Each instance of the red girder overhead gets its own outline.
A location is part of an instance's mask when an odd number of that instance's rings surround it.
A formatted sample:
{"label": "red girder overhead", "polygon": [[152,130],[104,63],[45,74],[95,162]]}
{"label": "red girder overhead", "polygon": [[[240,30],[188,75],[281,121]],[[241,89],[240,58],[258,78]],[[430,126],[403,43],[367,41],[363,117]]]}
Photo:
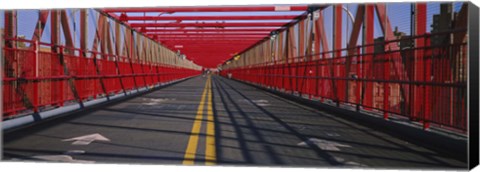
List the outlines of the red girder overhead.
{"label": "red girder overhead", "polygon": [[156,35],[157,38],[227,38],[225,39],[234,38],[264,38],[265,36],[269,36],[268,34],[266,35],[197,35],[179,34],[172,34],[170,35]]}
{"label": "red girder overhead", "polygon": [[306,11],[309,7],[305,5],[300,6],[247,6],[225,7],[164,7],[154,8],[156,7],[150,8],[128,8],[120,9],[122,8],[116,9],[105,9],[104,12],[138,12],[136,13],[143,12],[164,12],[168,13],[183,12],[249,12],[272,11]]}
{"label": "red girder overhead", "polygon": [[121,19],[124,21],[141,21],[172,20],[176,20],[174,21],[181,20],[292,20],[296,18],[298,16],[294,15],[279,15],[274,16],[268,15],[270,16],[129,16]]}
{"label": "red girder overhead", "polygon": [[235,22],[235,23],[231,22],[229,23],[219,22],[213,23],[215,22],[199,22],[197,23],[130,23],[131,27],[136,28],[141,27],[139,28],[146,27],[214,27],[218,28],[231,27],[279,27],[285,25],[285,23],[283,22],[257,22],[253,23],[245,22],[239,23]]}
{"label": "red girder overhead", "polygon": [[271,33],[269,32],[227,32],[215,31],[212,31],[208,32],[167,32],[151,33],[147,33],[147,35],[268,35]]}
{"label": "red girder overhead", "polygon": [[[272,32],[278,32],[306,17],[308,11],[311,7],[304,5],[298,5],[292,6],[283,5],[279,6],[248,6],[204,7],[172,7],[150,8],[106,9],[102,11],[131,27],[137,31],[142,32],[150,38],[159,42],[172,50],[185,54],[187,58],[194,60],[199,65],[209,68],[213,68],[235,55],[246,49],[255,45],[264,40],[268,40]],[[217,15],[210,13],[199,14],[204,12],[222,12],[222,15]],[[271,12],[266,15],[257,12]],[[179,16],[175,13],[183,13]]]}
{"label": "red girder overhead", "polygon": [[274,27],[276,28],[252,28],[232,29],[225,28],[217,29],[219,28],[207,29],[185,29],[187,28],[181,29],[146,29],[145,28],[144,33],[149,33],[156,32],[154,33],[160,32],[158,33],[167,32],[270,32],[273,30],[279,29],[279,27]]}

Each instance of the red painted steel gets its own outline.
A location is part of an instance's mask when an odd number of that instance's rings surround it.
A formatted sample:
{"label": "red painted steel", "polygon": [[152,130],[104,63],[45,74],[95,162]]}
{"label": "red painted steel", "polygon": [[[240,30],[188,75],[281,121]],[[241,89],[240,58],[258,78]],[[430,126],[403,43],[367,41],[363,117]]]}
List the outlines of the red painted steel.
{"label": "red painted steel", "polygon": [[[306,11],[312,8],[322,8],[323,6],[316,6],[298,5],[294,6],[283,5],[279,6],[256,6],[206,7],[180,7],[158,8],[111,9],[106,9],[101,11],[107,14],[140,32],[147,34],[152,39],[162,43],[166,43],[165,41],[176,41],[173,44],[181,43],[186,40],[197,40],[215,41],[219,40],[244,41],[246,40],[257,41],[250,44],[255,45],[269,38],[271,32],[281,30],[297,21],[308,17]],[[232,50],[232,52],[212,58],[210,52],[193,54],[185,53],[189,59],[195,58],[197,63],[206,67],[215,67],[230,57],[230,55],[238,52]],[[161,15],[167,13],[176,13],[179,12],[246,12],[243,15],[229,15],[217,16],[213,15],[201,16],[179,16]],[[272,15],[261,15],[247,12],[254,12],[256,11],[271,11]],[[229,49],[224,45],[217,45],[211,51]],[[250,34],[244,33],[232,33],[234,32],[261,31],[265,31],[260,33],[254,33]],[[298,14],[277,13],[277,15],[273,12],[284,12],[287,11],[297,11]],[[133,16],[130,12],[143,12],[144,16]],[[145,15],[150,12],[161,12],[157,16]],[[174,45],[167,43],[168,49],[177,50]],[[241,22],[230,22],[233,20],[246,20]],[[182,49],[187,52],[188,47]],[[262,20],[266,20],[266,22],[258,22]],[[243,47],[242,51],[249,47]],[[251,39],[255,37],[260,39]],[[192,55],[197,57],[191,57]]]}
{"label": "red painted steel", "polygon": [[191,28],[177,29],[179,28],[171,29],[166,29],[168,28],[162,29],[148,29],[148,28],[144,30],[144,33],[148,33],[165,32],[270,32],[274,30],[278,29],[281,27],[277,27],[269,28],[271,27],[265,28],[266,27],[262,28],[216,28],[209,28],[211,29],[205,28]]}
{"label": "red painted steel", "polygon": [[[342,33],[343,19],[342,14],[343,10],[341,4],[337,5],[334,5],[333,16],[334,23],[333,28],[334,35],[333,42],[334,57],[341,57],[342,42]],[[337,90],[335,91],[338,101],[344,102],[349,98],[345,97],[348,96],[348,89],[346,86],[346,82],[343,80],[337,80],[334,88],[332,88]],[[340,77],[345,76],[345,70],[343,66],[341,65],[336,65],[336,66],[333,72],[335,77]],[[339,64],[344,64],[345,60],[342,58],[336,58],[338,59],[333,62]]]}
{"label": "red painted steel", "polygon": [[155,35],[159,36],[164,35],[263,35],[265,36],[270,34],[270,32],[232,32],[216,31],[213,31],[209,32],[167,32],[151,33],[147,33],[147,35]]}
{"label": "red painted steel", "polygon": [[[288,83],[294,79],[303,78],[313,78],[318,80],[320,85],[322,85],[330,80],[339,81],[348,81],[352,82],[357,81],[373,85],[377,83],[386,84],[397,87],[400,85],[428,87],[442,94],[452,90],[456,93],[466,95],[466,80],[459,80],[453,83],[440,69],[436,72],[432,73],[434,80],[426,80],[422,79],[414,80],[402,80],[385,78],[386,74],[382,73],[379,78],[374,78],[369,76],[361,75],[356,78],[340,76],[330,76],[319,73],[313,76],[303,73],[290,74],[282,72],[287,68],[291,70],[298,70],[305,67],[318,70],[319,68],[331,66],[343,68],[346,66],[337,59],[355,58],[355,63],[363,64],[369,63],[373,66],[391,66],[391,61],[402,60],[399,50],[389,50],[384,53],[375,55],[375,62],[365,56],[373,56],[373,52],[369,54],[366,53],[354,56],[345,55],[343,52],[341,57],[315,59],[308,62],[298,60],[304,56],[293,57],[289,61],[298,61],[289,65],[284,63],[279,65],[277,61],[230,69],[222,70],[220,74],[227,77],[229,73],[234,78],[263,86],[280,90],[291,88],[288,84],[282,84],[282,82]],[[430,64],[446,65],[440,68],[447,67],[446,59],[441,57],[447,57],[450,50],[454,49],[465,53],[467,49],[466,43],[457,44],[439,47],[434,47],[430,46],[430,40],[433,34],[423,34],[410,38],[411,41],[426,40],[422,47],[416,47],[416,50],[423,51],[424,55],[415,59],[409,59],[409,63],[419,63],[419,61],[427,62]],[[456,104],[453,111],[456,118],[451,118],[450,111],[442,111],[442,113],[430,113],[431,116],[415,116],[422,121],[428,121],[437,125],[447,126],[456,129],[466,131],[466,104],[462,102]],[[361,107],[365,110],[369,110],[374,113],[382,112],[378,115],[383,115],[385,111],[391,114],[408,117],[412,117],[412,114],[405,113],[401,103],[389,104],[389,106],[386,110],[384,106],[377,106],[362,104]],[[336,96],[332,94],[322,94],[322,92],[315,92],[309,96],[322,98],[322,101],[335,100]],[[444,104],[423,101],[419,102],[419,106],[431,106],[431,110],[438,109],[445,109]],[[357,51],[364,48],[374,47],[379,44],[366,44],[362,46],[353,47]],[[357,105],[357,101],[350,99],[346,99],[340,103]],[[336,51],[329,51],[308,55],[310,56],[323,56]],[[384,95],[374,94],[372,89],[372,99],[379,99],[384,100]],[[448,102],[456,97],[442,97],[441,102]],[[397,44],[405,39],[390,40],[385,44],[392,43]],[[466,65],[458,65],[462,70],[466,70]],[[342,49],[338,51],[345,52],[350,51],[347,49]],[[458,56],[454,58],[461,58],[465,60],[465,56],[462,57]],[[392,72],[384,71],[388,74],[393,75]],[[390,95],[389,99],[395,98]],[[300,89],[291,91],[300,91]],[[441,112],[436,110],[434,112]]]}
{"label": "red painted steel", "polygon": [[[374,10],[375,6],[373,4],[365,5],[364,30],[363,29],[364,35],[364,44],[368,45],[374,43]],[[375,57],[374,56],[374,46],[367,46],[363,47],[365,56],[363,56],[364,62],[362,67],[364,76],[362,77],[369,79],[377,79],[373,77],[374,71],[372,70]],[[362,102],[364,107],[369,111],[373,106],[373,93],[374,89],[373,84],[375,83],[369,82],[363,82],[362,92],[365,92],[362,96],[363,100]]]}
{"label": "red painted steel", "polygon": [[[125,57],[91,51],[84,52],[79,49],[68,48],[61,46],[53,46],[53,44],[37,43],[43,47],[50,47],[53,51],[39,51],[34,41],[18,39],[6,38],[7,44],[15,44],[21,42],[34,44],[33,49],[4,47],[5,59],[9,66],[14,67],[6,71],[6,75],[4,75],[4,90],[3,94],[4,102],[4,118],[11,118],[18,114],[30,110],[25,105],[25,101],[21,95],[24,94],[27,99],[31,102],[34,109],[47,109],[56,107],[76,100],[68,85],[68,80],[73,79],[78,94],[82,101],[93,98],[122,92],[143,87],[150,87],[156,84],[163,83],[191,76],[197,75],[201,72],[195,70],[165,65],[158,63],[133,63],[131,68]],[[65,74],[59,58],[62,55],[66,66],[69,70],[69,75]],[[83,57],[79,54],[91,54],[95,57],[100,57],[97,60],[97,65],[93,64],[95,58]],[[105,93],[102,89],[99,83],[102,78],[105,84]],[[117,68],[114,61],[107,60],[107,58],[114,59],[119,59]],[[123,80],[124,88],[121,87],[119,80]],[[134,85],[134,80],[142,81]],[[96,67],[99,67],[99,73],[96,72]]]}
{"label": "red painted steel", "polygon": [[[199,74],[194,70],[165,65],[161,62],[150,62],[146,46],[137,35],[143,35],[174,51],[178,50],[188,58],[205,67],[215,67],[219,64],[233,61],[233,56],[240,55],[244,58],[253,55],[260,59],[239,59],[250,65],[221,70],[222,75],[232,74],[233,78],[284,91],[324,102],[334,102],[338,106],[348,106],[380,115],[387,120],[393,115],[402,116],[420,124],[427,130],[431,125],[444,126],[466,131],[466,80],[462,75],[466,69],[466,55],[465,31],[453,31],[445,33],[427,33],[427,7],[425,3],[415,3],[411,37],[399,39],[392,30],[385,4],[374,4],[358,5],[353,26],[344,46],[342,40],[344,18],[342,5],[333,5],[333,23],[325,23],[321,10],[307,6],[206,7],[139,8],[129,9],[107,9],[101,11],[127,26],[121,37],[119,22],[115,27],[115,38],[123,37],[123,42],[117,41],[112,45],[109,25],[106,16],[101,15],[95,23],[93,49],[98,51],[87,51],[87,15],[83,9],[80,14],[80,49],[74,48],[68,17],[65,10],[44,11],[40,11],[32,40],[16,39],[16,11],[5,11],[5,59],[4,90],[5,110],[7,118],[29,111],[39,111],[69,103],[105,96]],[[251,13],[247,13],[243,16],[146,16],[146,12],[252,12],[255,11],[302,11],[297,15],[273,15],[261,16]],[[49,16],[51,21],[51,44],[39,43]],[[453,39],[448,45],[432,46],[430,42],[434,37],[443,34]],[[465,24],[466,4],[457,15],[454,26],[455,30],[461,30]],[[399,45],[404,42],[414,42],[414,47],[401,51]],[[374,44],[374,37],[380,31],[384,37],[384,42]],[[131,12],[143,12],[144,16],[129,16]],[[331,35],[327,36],[325,27],[333,27]],[[274,59],[263,63],[251,63],[264,60],[270,56]],[[29,43],[28,47],[17,47],[17,43]],[[321,11],[316,15],[307,15],[312,10]],[[379,45],[384,47],[384,52],[376,52]],[[66,46],[59,46],[60,40],[65,41]],[[233,22],[228,20],[248,20],[240,22]],[[262,23],[258,20],[276,20]],[[248,52],[255,47],[258,51]],[[361,46],[356,45],[361,38]],[[271,33],[279,38],[270,37]],[[379,26],[381,30],[373,30]],[[195,22],[182,22],[186,20]]]}
{"label": "red painted steel", "polygon": [[258,38],[256,39],[263,38],[269,36],[268,34],[256,35],[225,35],[221,34],[211,35],[197,35],[179,34],[171,34],[169,35],[157,35],[155,36],[159,39],[168,38],[228,38],[226,39],[233,38]]}
{"label": "red painted steel", "polygon": [[[415,86],[413,90],[413,94],[414,100],[412,101],[413,105],[413,114],[414,114],[413,118],[416,118],[416,116],[421,116],[423,113],[424,125],[424,129],[429,128],[429,124],[430,116],[431,112],[429,102],[430,97],[428,95],[430,92],[430,87],[426,86],[422,88]],[[425,3],[419,3],[414,6],[415,10],[415,14],[414,33],[416,35],[421,35],[425,34],[427,29],[426,22],[427,16],[426,18],[427,8]],[[430,76],[430,65],[427,64],[430,63],[430,60],[424,60],[414,59],[417,61],[414,66],[414,76],[413,76],[415,80],[422,80],[427,81],[428,76]],[[425,53],[425,50],[415,50],[414,53],[415,57],[424,57]],[[425,46],[425,39],[418,39],[414,41],[416,46]],[[422,102],[424,105],[422,108]],[[445,68],[446,71],[448,68]]]}
{"label": "red painted steel", "polygon": [[177,20],[175,21],[181,20],[179,21],[188,20],[290,20],[294,19],[299,16],[295,15],[268,15],[270,16],[264,15],[266,16],[127,16],[123,19],[121,20],[128,21],[151,21],[151,20],[155,21],[160,20]]}
{"label": "red painted steel", "polygon": [[287,23],[285,22],[249,22],[251,23],[245,22],[197,22],[193,23],[131,23],[130,26],[134,28],[143,27],[215,27],[219,28],[230,27],[279,27],[283,26]]}
{"label": "red painted steel", "polygon": [[242,12],[265,11],[306,11],[309,7],[305,5],[301,6],[287,6],[284,5],[280,6],[267,6],[245,7],[240,6],[234,7],[226,7],[228,6],[220,7],[180,7],[158,8],[127,8],[107,9],[102,10],[107,13],[118,12],[165,12],[169,13],[180,12]]}

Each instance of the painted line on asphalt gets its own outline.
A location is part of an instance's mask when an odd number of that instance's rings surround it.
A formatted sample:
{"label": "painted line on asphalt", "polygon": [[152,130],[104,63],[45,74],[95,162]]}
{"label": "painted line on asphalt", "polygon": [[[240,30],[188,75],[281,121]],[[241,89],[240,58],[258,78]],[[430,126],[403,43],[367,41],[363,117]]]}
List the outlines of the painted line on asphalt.
{"label": "painted line on asphalt", "polygon": [[205,100],[208,90],[210,86],[210,76],[205,84],[200,103],[198,107],[196,115],[191,132],[189,139],[184,157],[182,164],[187,165],[194,165],[195,155],[196,155],[199,138],[200,131],[203,118],[203,114],[205,102]]}
{"label": "painted line on asphalt", "polygon": [[[215,129],[213,112],[212,107],[213,102],[212,93],[212,88],[211,86],[208,90],[207,114],[207,132],[206,143],[205,160],[205,164],[208,165],[215,165],[216,163],[216,157],[215,136]],[[211,82],[212,82],[209,75],[209,81],[208,81],[212,86]]]}

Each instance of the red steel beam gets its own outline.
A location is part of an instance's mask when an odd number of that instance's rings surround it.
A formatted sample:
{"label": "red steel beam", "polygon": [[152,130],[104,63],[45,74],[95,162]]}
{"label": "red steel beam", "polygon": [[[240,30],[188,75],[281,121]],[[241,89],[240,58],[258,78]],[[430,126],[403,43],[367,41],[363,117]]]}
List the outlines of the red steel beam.
{"label": "red steel beam", "polygon": [[279,27],[274,27],[276,28],[247,28],[235,29],[231,28],[213,29],[204,29],[194,28],[186,29],[188,28],[182,29],[146,29],[145,28],[144,33],[159,32],[246,32],[255,31],[257,32],[262,31],[266,31],[271,32],[271,31],[279,29]]}
{"label": "red steel beam", "polygon": [[[50,14],[51,20],[50,25],[51,23],[51,33],[50,31],[51,37],[51,42],[53,45],[60,45],[59,32],[60,32],[59,25],[59,20],[58,22],[59,16],[59,11],[57,10],[51,10]],[[57,49],[54,47],[56,46],[52,46],[52,52],[57,52]]]}
{"label": "red steel beam", "polygon": [[240,47],[251,45],[255,42],[251,42],[253,43],[223,43],[211,44],[207,43],[201,44],[183,43],[164,43],[165,46],[170,47],[176,48],[185,49],[193,47],[215,47],[232,46],[242,46]]}
{"label": "red steel beam", "polygon": [[268,16],[127,16],[124,18],[120,18],[121,20],[130,21],[146,21],[167,20],[291,20],[295,19],[298,15],[270,15]]}
{"label": "red steel beam", "polygon": [[289,22],[261,22],[251,23],[245,22],[231,23],[233,22],[227,23],[222,22],[216,23],[211,22],[209,23],[130,23],[130,26],[134,28],[143,27],[268,27],[272,26],[275,27],[279,27],[283,26]]}
{"label": "red steel beam", "polygon": [[156,40],[161,41],[169,41],[176,40],[174,41],[191,40],[208,40],[213,41],[220,40],[224,41],[225,40],[233,40],[244,41],[261,40],[263,39],[253,38],[230,38],[226,37],[222,38],[215,37],[209,38],[203,37],[199,37],[193,38],[195,37],[185,38],[178,38],[172,37],[170,38],[159,38]]}
{"label": "red steel beam", "polygon": [[[88,10],[86,9],[81,9],[80,12],[80,47],[82,51],[86,51],[88,49],[87,44],[88,46]],[[83,58],[84,57],[86,57],[86,53],[82,53]]]}
{"label": "red steel beam", "polygon": [[103,45],[104,35],[104,26],[106,18],[105,16],[101,15],[100,15],[97,21],[97,26],[95,32],[94,39],[92,47],[93,48],[91,49],[96,51],[98,47],[98,45],[99,43],[101,47],[100,48],[103,54],[105,49],[105,47],[104,43]]}
{"label": "red steel beam", "polygon": [[[430,104],[424,104],[424,101],[428,101],[429,97],[425,97],[426,87],[422,87],[414,86],[411,95],[413,99],[410,103],[413,107],[411,113],[413,119],[416,120],[416,118],[421,117],[428,114],[428,118],[431,111],[426,111],[430,106]],[[414,70],[413,74],[414,73],[413,77],[415,81],[428,81],[426,76],[430,76],[430,72],[430,71],[424,68],[427,67],[426,62],[424,58],[425,53],[423,48],[414,51],[414,62],[413,66]],[[427,19],[426,15],[427,9],[427,5],[424,3],[418,3],[414,5],[414,26],[413,30],[415,35],[424,35],[427,31],[427,25],[426,27]],[[425,38],[415,39],[415,47],[420,48],[425,46]],[[425,130],[429,127],[429,123],[427,121],[423,126]],[[426,75],[427,72],[429,75]]]}
{"label": "red steel beam", "polygon": [[[385,4],[376,4],[377,16],[383,33],[386,41],[398,39],[394,35],[388,15],[386,13],[386,8]],[[386,66],[388,70],[392,68],[399,79],[404,81],[409,80],[408,71],[403,63],[399,61],[392,61],[394,67]],[[421,25],[419,29],[424,30],[419,32],[426,33],[426,16],[424,15],[426,12],[426,7],[421,7],[419,17],[417,22]],[[399,45],[393,42],[386,44],[385,49],[387,51],[395,51],[400,49]],[[405,95],[409,94],[409,88],[402,85],[400,85],[400,89]],[[388,117],[386,112],[383,117]],[[390,101],[384,100],[388,103]],[[415,103],[415,106],[419,105]],[[399,55],[398,51],[396,54]],[[414,57],[418,57],[417,55]],[[425,74],[424,72],[421,73]],[[425,71],[428,72],[430,71]]]}
{"label": "red steel beam", "polygon": [[179,37],[190,37],[194,38],[199,37],[219,37],[224,38],[222,37],[234,38],[239,37],[244,38],[259,37],[263,38],[264,37],[269,36],[269,34],[256,34],[252,35],[246,34],[242,35],[236,34],[165,34],[159,35],[151,34],[151,36],[159,38]]}
{"label": "red steel beam", "polygon": [[[230,51],[231,50],[241,49],[242,48],[248,46],[248,44],[244,44],[244,45],[234,47],[231,45],[208,45],[208,47],[196,46],[185,46],[181,47],[174,45],[169,45],[166,47],[173,47],[170,49],[186,51],[195,50],[199,50],[211,52],[213,53],[214,52],[226,50]],[[222,50],[217,50],[220,49]]]}
{"label": "red steel beam", "polygon": [[198,50],[193,50],[187,51],[189,50],[184,50],[181,52],[188,54],[196,53],[197,54],[206,54],[210,55],[219,54],[225,54],[232,53],[230,54],[238,53],[238,51],[242,50],[240,49],[234,49],[222,51],[214,52],[202,50],[196,49]]}
{"label": "red steel beam", "polygon": [[[225,46],[220,46],[216,47],[210,46],[211,47],[199,46],[195,46],[197,47],[192,46],[181,48],[174,48],[177,49],[185,51],[200,50],[201,50],[205,52],[206,51],[210,52],[210,50],[216,50],[211,52],[217,52],[228,51],[235,50],[243,48],[241,46],[227,45]],[[221,49],[217,49],[220,47],[221,47]]]}
{"label": "red steel beam", "polygon": [[[74,43],[73,41],[71,29],[70,29],[68,16],[66,12],[66,10],[61,10],[60,13],[61,24],[64,35],[65,40],[66,42],[66,46],[70,48],[74,48]],[[72,54],[73,54],[73,51],[69,50],[69,53]]]}
{"label": "red steel beam", "polygon": [[[374,8],[375,6],[371,4],[367,4],[369,5],[365,5],[364,30],[364,38],[363,36],[364,41],[364,45],[370,45],[374,43],[374,13],[375,9]],[[364,63],[363,67],[365,76],[362,78],[366,78],[371,79],[373,74],[373,58],[371,54],[375,53],[374,52],[374,47],[372,46],[366,46],[368,47],[364,47],[364,52],[369,55],[364,55],[363,60],[364,58]],[[373,83],[369,82],[365,82],[367,83],[364,83],[364,94],[363,105],[365,105],[365,109],[370,110],[372,109],[373,105]]]}
{"label": "red steel beam", "polygon": [[[318,48],[318,52],[327,52],[329,51],[328,41],[326,33],[324,26],[324,18],[321,10],[319,13],[319,17],[315,23],[316,33],[318,34],[316,34],[318,42],[321,44],[322,50],[323,51],[320,51],[320,45]],[[325,56],[325,58],[329,58],[330,57],[330,53],[326,53]]]}
{"label": "red steel beam", "polygon": [[[365,6],[363,5],[359,5],[357,9],[353,26],[347,46],[348,50],[347,51],[349,56],[353,56],[351,57],[346,59],[345,66],[345,70],[347,75],[352,72],[354,72],[350,70],[351,66],[352,58],[355,53],[360,51],[361,50],[355,48],[357,45],[358,39],[360,34],[361,26],[364,20]],[[357,105],[357,109],[362,102],[364,98],[361,98],[361,91],[363,82],[356,82],[355,97]],[[364,77],[364,73],[360,70],[362,68],[361,67],[357,62],[356,67],[356,72],[357,76]],[[358,52],[355,60],[360,61],[361,57]],[[349,76],[344,76],[347,77]]]}
{"label": "red steel beam", "polygon": [[162,43],[171,44],[190,44],[194,45],[213,44],[247,44],[254,43],[258,40],[240,40],[236,41],[228,40],[184,40],[180,41],[170,40],[172,41],[165,40],[167,41],[162,41]]}
{"label": "red steel beam", "polygon": [[[224,48],[237,48],[242,47],[248,45],[252,45],[250,44],[211,44],[199,45],[201,44],[193,45],[192,44],[186,45],[180,45],[170,44],[167,46],[171,46],[175,48],[176,49],[183,49],[188,50],[194,48],[201,48],[205,50],[213,49],[217,49],[219,47]],[[219,50],[215,50],[217,51]]]}
{"label": "red steel beam", "polygon": [[[345,60],[346,59],[342,58],[341,59],[342,53],[340,50],[342,49],[342,29],[343,23],[342,14],[343,10],[341,4],[339,4],[334,6],[333,17],[333,24],[334,22],[333,29],[333,42],[334,56],[336,64],[343,64]],[[337,80],[337,82],[334,88],[337,95],[337,99],[342,102],[345,102],[345,100],[348,100],[348,88],[345,80]],[[336,65],[335,68],[335,72],[334,70],[335,77],[341,77],[345,76],[345,66],[340,65]]]}
{"label": "red steel beam", "polygon": [[165,12],[169,13],[180,12],[241,12],[264,11],[306,11],[309,7],[305,5],[303,6],[267,6],[247,7],[243,6],[233,7],[232,6],[228,7],[178,7],[146,8],[125,8],[107,9],[102,10],[107,13],[116,12]]}
{"label": "red steel beam", "polygon": [[[269,36],[267,35],[166,35],[158,36],[157,34],[156,38],[160,39],[165,38],[224,38],[228,39],[233,38],[263,38]],[[154,37],[155,39],[155,36]]]}
{"label": "red steel beam", "polygon": [[[42,35],[48,19],[49,13],[49,11],[47,10],[40,10],[39,13],[39,18],[37,23],[35,27],[35,30],[33,34],[32,41],[35,42],[41,39]],[[33,48],[33,45],[35,44],[31,44],[30,47]]]}
{"label": "red steel beam", "polygon": [[165,32],[161,33],[146,33],[146,35],[156,35],[160,36],[169,35],[268,35],[271,33],[269,32],[265,32],[261,33],[255,32],[218,32],[200,33],[187,33],[173,32],[175,33],[168,32]]}
{"label": "red steel beam", "polygon": [[[317,47],[318,52],[328,52],[330,51],[328,41],[328,37],[327,37],[325,28],[323,12],[321,9],[319,12],[319,17],[315,23],[316,32],[317,34],[317,42],[321,45],[322,51],[320,51],[320,46]],[[320,86],[320,97],[332,97],[337,95],[331,91],[334,87],[334,81],[332,78],[331,82],[316,81],[321,83],[324,84]],[[331,71],[327,69],[327,66],[323,65],[321,67],[320,65],[320,70],[321,76],[327,76],[331,77],[332,76]],[[330,53],[324,53],[319,56],[319,59],[326,59],[330,58]],[[330,60],[328,62],[328,66],[333,66],[332,62],[334,61]],[[328,95],[330,94],[335,94],[333,95]]]}

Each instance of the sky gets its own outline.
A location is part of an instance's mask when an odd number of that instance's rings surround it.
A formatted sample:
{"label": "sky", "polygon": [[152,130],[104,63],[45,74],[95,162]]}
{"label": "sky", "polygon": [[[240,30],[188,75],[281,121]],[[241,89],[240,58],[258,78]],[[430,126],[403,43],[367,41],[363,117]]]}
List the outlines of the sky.
{"label": "sky", "polygon": [[[393,28],[398,27],[399,31],[404,32],[408,35],[410,34],[410,13],[411,3],[388,3],[387,8],[387,12]],[[25,35],[27,39],[31,39],[38,16],[38,10],[18,10],[18,35]],[[70,25],[74,34],[75,45],[79,46],[80,29],[79,22],[80,15],[78,10],[72,9],[68,9],[67,12],[71,20]],[[333,11],[331,6],[323,10],[325,27],[329,45],[331,50],[332,43],[333,21],[332,15]],[[245,12],[201,12],[196,13],[183,13],[161,14],[165,16],[183,16],[190,15],[199,16],[222,15],[245,15]],[[88,19],[89,27],[88,46],[92,47],[94,36],[94,31],[98,23],[94,22],[98,16],[94,9],[90,9]],[[432,15],[440,13],[440,3],[436,2],[429,2],[427,5],[427,30],[430,31],[432,22]],[[353,25],[346,12],[343,12],[342,45],[346,47],[348,33],[350,33]],[[50,42],[50,18],[49,18],[41,41],[48,43]],[[375,12],[375,24],[374,33],[375,37],[383,36],[379,23]],[[345,7],[354,15],[355,15],[358,4],[345,4]],[[272,15],[272,12],[248,12],[248,15]],[[0,28],[4,28],[4,12],[0,10]],[[454,4],[454,10],[459,11],[461,7],[461,3],[458,2]],[[298,15],[303,12],[283,12],[283,14],[290,15]],[[158,15],[160,13],[147,13],[147,15],[154,16]],[[142,15],[144,13],[130,13],[127,15]],[[261,20],[255,22],[272,22],[267,20]],[[225,22],[243,22],[245,21],[227,21]],[[61,40],[64,44],[65,40],[61,35]],[[60,34],[64,34],[62,30]],[[360,36],[359,42],[360,44],[361,37]]]}

